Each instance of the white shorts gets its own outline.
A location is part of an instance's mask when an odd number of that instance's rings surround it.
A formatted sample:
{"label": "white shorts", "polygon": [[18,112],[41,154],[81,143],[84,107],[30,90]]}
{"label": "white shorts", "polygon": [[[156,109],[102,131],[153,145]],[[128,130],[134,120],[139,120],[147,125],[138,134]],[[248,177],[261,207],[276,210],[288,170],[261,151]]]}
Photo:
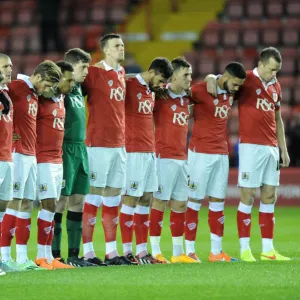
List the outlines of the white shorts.
{"label": "white shorts", "polygon": [[127,153],[127,161],[126,182],[126,186],[124,190],[123,194],[130,196],[136,197],[140,197],[146,192],[154,192],[158,190],[158,184],[156,164],[156,160],[155,153]]}
{"label": "white shorts", "polygon": [[13,178],[14,166],[12,162],[0,161],[0,200],[9,201],[13,199]]}
{"label": "white shorts", "polygon": [[278,186],[279,184],[280,171],[279,170],[279,151],[278,147],[267,146],[263,145],[249,144],[239,144],[239,164],[238,185],[241,187],[252,188],[256,188],[261,186],[265,184],[273,186]]}
{"label": "white shorts", "polygon": [[158,191],[154,193],[154,197],[158,199],[167,201],[173,199],[179,201],[187,201],[188,197],[188,162],[185,160],[167,159],[163,159],[157,158],[157,164],[158,186]]}
{"label": "white shorts", "polygon": [[221,199],[225,199],[227,191],[229,168],[229,160],[228,155],[218,154],[213,154],[197,153],[189,150],[188,155],[189,170],[190,174],[189,191],[189,197],[195,199],[201,200],[208,196]]}
{"label": "white shorts", "polygon": [[37,169],[36,156],[31,156],[25,155],[18,153],[13,153],[14,172],[13,193],[13,198],[21,199],[36,200],[36,189]]}
{"label": "white shorts", "polygon": [[90,185],[94,187],[98,187],[102,188],[108,186],[114,188],[125,188],[126,172],[126,152],[125,147],[114,148],[96,147],[87,147],[88,158],[89,162],[90,172]]}
{"label": "white shorts", "polygon": [[61,193],[62,184],[63,178],[63,164],[43,163],[38,163],[37,166],[37,182],[38,200],[51,199],[55,199],[59,200]]}

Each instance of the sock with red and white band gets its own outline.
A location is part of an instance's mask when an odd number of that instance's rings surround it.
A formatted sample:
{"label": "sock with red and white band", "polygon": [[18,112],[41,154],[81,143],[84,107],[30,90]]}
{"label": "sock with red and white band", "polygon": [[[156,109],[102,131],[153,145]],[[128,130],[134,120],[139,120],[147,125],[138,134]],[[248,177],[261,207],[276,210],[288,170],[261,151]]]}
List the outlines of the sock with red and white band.
{"label": "sock with red and white band", "polygon": [[120,224],[121,234],[123,246],[123,252],[125,256],[129,254],[129,253],[133,253],[132,247],[133,231],[134,215],[135,207],[133,207],[123,204],[121,208],[120,215],[120,221],[119,219]]}
{"label": "sock with red and white band", "polygon": [[251,217],[252,205],[247,205],[240,202],[238,207],[237,216],[237,221],[238,233],[240,245],[240,253],[241,253],[246,250],[250,250],[250,243],[251,223]]}
{"label": "sock with red and white band", "polygon": [[5,212],[0,212],[0,238],[1,236],[1,232],[2,228],[1,230],[2,226],[2,222]]}
{"label": "sock with red and white band", "polygon": [[107,197],[103,197],[102,218],[102,223],[104,231],[106,246],[106,257],[110,259],[120,255],[119,254],[117,250],[116,238],[118,222],[118,208],[121,201],[121,196],[119,195],[117,196]]}
{"label": "sock with red and white band", "polygon": [[149,214],[150,208],[148,207],[137,205],[134,215],[134,226],[136,241],[136,255],[140,258],[146,255],[147,253],[147,244],[149,225]]}
{"label": "sock with red and white band", "polygon": [[173,252],[173,256],[179,256],[183,254],[184,253],[183,244],[183,237],[185,226],[184,227],[185,217],[185,212],[176,212],[171,209],[170,218],[170,227],[172,236]]}
{"label": "sock with red and white band", "polygon": [[262,252],[265,253],[270,251],[274,249],[273,245],[274,225],[275,224],[274,211],[275,204],[264,204],[260,201],[259,214],[259,224],[261,232],[262,240]]}
{"label": "sock with red and white band", "polygon": [[211,252],[213,255],[217,255],[221,253],[222,251],[222,239],[224,231],[224,219],[225,221],[224,213],[224,202],[209,202],[208,223],[210,228],[211,244]]}
{"label": "sock with red and white band", "polygon": [[46,252],[47,240],[48,240],[52,230],[52,223],[54,216],[55,213],[42,209],[39,213],[37,222],[38,230],[38,243],[37,247],[38,247],[37,259],[44,258],[46,258]]}
{"label": "sock with red and white band", "polygon": [[0,243],[2,260],[5,262],[11,260],[11,241],[15,234],[16,226],[16,219],[17,211],[12,209],[7,208],[4,215],[1,226],[1,238]]}
{"label": "sock with red and white band", "polygon": [[51,230],[46,243],[46,259],[51,263],[54,259],[53,255],[52,254],[52,243],[54,236],[54,231],[55,221],[53,220],[51,224]]}
{"label": "sock with red and white band", "polygon": [[188,201],[187,208],[185,215],[185,236],[186,254],[195,253],[195,243],[198,225],[198,214],[200,210],[201,206],[201,203],[197,203]]}
{"label": "sock with red and white band", "polygon": [[27,244],[30,236],[31,218],[31,213],[27,212],[19,212],[17,213],[16,226],[16,260],[18,264],[23,264],[28,260],[27,251]]}
{"label": "sock with red and white band", "polygon": [[82,233],[83,247],[84,257],[87,258],[92,258],[96,256],[94,249],[92,239],[93,241],[93,235],[96,222],[96,219],[99,207],[100,207],[103,201],[103,197],[99,195],[96,195],[88,194],[85,199],[84,208],[82,218]]}
{"label": "sock with red and white band", "polygon": [[163,223],[163,220],[164,212],[152,208],[151,210],[150,219],[150,240],[152,251],[152,255],[155,256],[162,253],[160,247],[160,241]]}

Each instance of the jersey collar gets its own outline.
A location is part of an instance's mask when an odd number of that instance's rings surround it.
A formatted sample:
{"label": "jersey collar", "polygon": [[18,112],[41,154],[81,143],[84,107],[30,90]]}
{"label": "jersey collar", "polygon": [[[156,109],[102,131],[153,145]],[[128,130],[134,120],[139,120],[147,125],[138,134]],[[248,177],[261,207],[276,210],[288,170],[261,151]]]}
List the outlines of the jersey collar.
{"label": "jersey collar", "polygon": [[138,75],[137,73],[136,78],[140,83],[141,85],[148,86],[148,85],[139,73]]}
{"label": "jersey collar", "polygon": [[182,98],[188,94],[184,91],[182,94],[176,94],[174,93],[169,89],[168,88],[168,92],[171,98],[174,99],[178,98]]}
{"label": "jersey collar", "polygon": [[117,69],[115,69],[110,66],[103,60],[100,62],[102,62],[106,71],[108,71],[112,70],[118,72],[122,70],[122,68],[120,64],[119,64]]}
{"label": "jersey collar", "polygon": [[[220,88],[218,84],[217,85],[217,93],[218,95],[223,94],[227,94],[228,92],[227,91]],[[216,76],[217,79],[221,77],[223,75],[220,74]]]}
{"label": "jersey collar", "polygon": [[29,76],[21,74],[18,74],[17,77],[17,79],[22,80],[27,84],[29,88],[35,90],[35,89],[32,83],[29,79]]}
{"label": "jersey collar", "polygon": [[259,75],[258,72],[257,68],[256,67],[253,71],[253,74],[260,79],[262,83],[266,90],[268,87],[268,86],[272,85],[276,83],[276,78],[273,79],[266,84],[265,83]]}
{"label": "jersey collar", "polygon": [[63,97],[62,95],[58,95],[60,96],[55,97],[57,96],[52,96],[51,99],[56,103],[60,103],[58,102],[62,101]]}

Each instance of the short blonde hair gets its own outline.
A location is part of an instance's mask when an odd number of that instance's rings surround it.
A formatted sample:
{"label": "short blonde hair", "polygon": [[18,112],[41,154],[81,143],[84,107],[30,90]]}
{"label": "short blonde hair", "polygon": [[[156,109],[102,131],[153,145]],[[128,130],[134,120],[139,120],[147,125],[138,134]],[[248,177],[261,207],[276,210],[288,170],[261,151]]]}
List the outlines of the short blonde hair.
{"label": "short blonde hair", "polygon": [[33,75],[37,75],[40,74],[43,80],[45,80],[54,83],[59,82],[62,76],[61,70],[60,69],[54,62],[49,60],[45,60],[45,61],[39,64],[35,69],[33,73]]}

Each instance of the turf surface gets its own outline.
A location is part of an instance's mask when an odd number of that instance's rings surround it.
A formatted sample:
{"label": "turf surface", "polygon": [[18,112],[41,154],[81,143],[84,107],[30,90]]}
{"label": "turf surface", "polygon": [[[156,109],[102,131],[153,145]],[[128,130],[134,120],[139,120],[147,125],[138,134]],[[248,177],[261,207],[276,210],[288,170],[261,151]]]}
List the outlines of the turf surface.
{"label": "turf surface", "polygon": [[[36,272],[12,273],[0,277],[0,300],[13,299],[90,299],[192,299],[290,299],[299,299],[300,285],[300,269],[299,208],[293,207],[285,208],[281,207],[276,209],[275,247],[282,254],[293,258],[292,262],[226,263],[207,263],[210,245],[207,221],[207,208],[203,208],[200,213],[200,224],[198,233],[197,254],[205,262],[195,265],[150,265],[146,266],[93,268]],[[236,208],[227,207],[225,212],[226,218],[225,224],[224,251],[233,256],[238,256],[238,241],[235,221],[236,217]],[[251,244],[254,256],[258,259],[261,249],[261,245],[258,221],[258,211],[254,208],[252,223],[252,237]],[[172,249],[170,231],[168,227],[169,212],[165,214],[165,218],[161,248],[167,258],[170,258]],[[104,254],[104,246],[103,233],[99,217],[95,232],[95,250],[101,258]],[[29,248],[29,258],[34,258],[36,254],[36,222],[33,220]],[[67,252],[66,245],[66,234],[64,225],[64,256]],[[119,249],[121,252],[121,246],[119,242]],[[33,217],[36,218],[36,210]]]}

